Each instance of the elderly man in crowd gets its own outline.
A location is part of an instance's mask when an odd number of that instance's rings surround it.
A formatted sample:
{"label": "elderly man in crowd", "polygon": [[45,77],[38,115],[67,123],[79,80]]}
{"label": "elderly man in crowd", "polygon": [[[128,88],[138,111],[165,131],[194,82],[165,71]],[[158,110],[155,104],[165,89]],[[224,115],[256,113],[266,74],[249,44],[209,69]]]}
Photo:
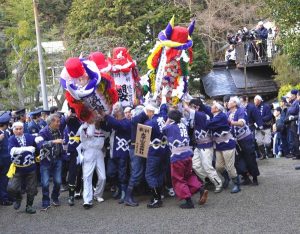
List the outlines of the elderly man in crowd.
{"label": "elderly man in crowd", "polygon": [[22,199],[21,189],[21,185],[24,179],[25,179],[27,198],[26,209],[26,213],[33,214],[37,212],[33,206],[34,197],[37,193],[37,186],[35,156],[36,145],[35,141],[35,137],[28,133],[24,133],[24,124],[21,122],[15,122],[12,126],[13,131],[14,135],[9,138],[9,142],[8,149],[10,153],[12,162],[11,169],[16,171],[11,174],[12,177],[9,182],[8,187],[8,192],[15,198],[15,202],[14,207],[17,211],[20,208]]}
{"label": "elderly man in crowd", "polygon": [[[243,180],[243,185],[253,184],[258,185],[257,177],[260,174],[258,168],[256,160],[255,149],[253,137],[248,125],[248,120],[246,110],[240,106],[240,101],[238,97],[231,97],[228,104],[229,111],[228,114],[228,119],[230,123],[231,127],[231,131],[237,142],[237,151],[238,155],[236,156],[237,161],[236,165],[239,172],[243,177],[244,181]],[[253,178],[253,183],[247,175],[248,171]],[[245,163],[246,167],[240,166]]]}
{"label": "elderly man in crowd", "polygon": [[224,107],[220,104],[216,102],[212,105],[211,111],[214,117],[208,122],[207,128],[212,131],[213,139],[215,143],[216,149],[216,170],[222,174],[226,169],[234,184],[234,186],[231,191],[231,193],[236,193],[240,192],[240,180],[235,167],[235,152],[236,144],[234,139],[230,131],[230,127],[228,121],[227,116],[224,112]]}
{"label": "elderly man in crowd", "polygon": [[51,114],[47,119],[48,126],[42,129],[39,133],[40,138],[38,138],[39,143],[38,145],[41,150],[41,163],[40,167],[42,187],[43,198],[42,199],[42,212],[50,208],[49,185],[50,179],[50,175],[52,175],[54,184],[51,196],[53,206],[60,206],[59,200],[61,181],[62,164],[62,160],[61,158],[63,150],[62,145],[63,141],[63,137],[60,131],[60,116],[56,114]]}
{"label": "elderly man in crowd", "polygon": [[272,134],[271,136],[272,118],[273,118],[270,106],[269,105],[264,103],[262,97],[258,95],[256,95],[254,99],[254,103],[260,114],[262,118],[263,122],[263,129],[256,129],[255,135],[258,146],[259,152],[261,154],[260,159],[263,159],[268,158],[269,155],[272,155],[271,148]]}

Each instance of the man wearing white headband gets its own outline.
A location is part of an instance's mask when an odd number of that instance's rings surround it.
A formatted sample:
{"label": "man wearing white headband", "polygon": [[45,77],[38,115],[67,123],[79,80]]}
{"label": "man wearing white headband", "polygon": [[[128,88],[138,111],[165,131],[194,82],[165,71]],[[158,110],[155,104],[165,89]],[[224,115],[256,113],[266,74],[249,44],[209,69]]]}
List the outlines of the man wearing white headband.
{"label": "man wearing white headband", "polygon": [[213,136],[213,140],[215,144],[216,152],[216,170],[221,174],[225,172],[225,167],[234,184],[234,186],[231,191],[231,193],[236,193],[240,192],[240,183],[239,178],[236,171],[235,164],[235,150],[236,144],[234,139],[230,131],[230,128],[226,114],[222,112],[224,109],[222,105],[215,101],[211,109],[213,117],[208,123],[207,128],[211,130]]}
{"label": "man wearing white headband", "polygon": [[272,138],[271,134],[272,118],[272,114],[271,109],[269,105],[264,103],[262,97],[258,95],[256,95],[254,99],[254,103],[260,114],[262,118],[263,122],[263,129],[257,129],[255,132],[255,136],[258,146],[260,155],[260,159],[263,159],[268,158],[268,155],[272,155],[271,150],[271,142]]}
{"label": "man wearing white headband", "polygon": [[30,134],[24,132],[24,124],[21,122],[15,122],[12,127],[14,135],[9,138],[9,142],[8,149],[10,153],[11,157],[12,164],[8,173],[10,180],[8,186],[8,192],[15,198],[15,202],[14,207],[17,211],[20,208],[22,199],[21,190],[21,186],[23,179],[25,179],[27,198],[26,213],[33,214],[37,212],[33,206],[34,197],[37,193],[37,185],[35,157],[35,152],[36,148],[35,137]]}
{"label": "man wearing white headband", "polygon": [[[237,141],[237,155],[235,164],[237,169],[238,173],[242,175],[244,179],[243,184],[245,185],[252,184],[252,182],[247,174],[249,172],[253,179],[253,184],[257,185],[258,185],[257,177],[259,174],[259,172],[256,160],[254,141],[252,134],[248,126],[248,119],[245,108],[239,107],[240,103],[239,97],[231,97],[228,103],[229,112],[228,113],[228,120],[231,125],[231,132]],[[242,166],[245,164],[247,166]]]}

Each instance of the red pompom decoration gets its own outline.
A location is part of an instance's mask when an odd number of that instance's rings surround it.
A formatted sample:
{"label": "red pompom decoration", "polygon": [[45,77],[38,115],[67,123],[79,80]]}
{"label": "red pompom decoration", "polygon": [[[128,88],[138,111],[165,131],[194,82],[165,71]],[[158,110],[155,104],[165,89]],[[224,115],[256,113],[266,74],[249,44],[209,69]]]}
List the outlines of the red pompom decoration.
{"label": "red pompom decoration", "polygon": [[72,78],[78,78],[84,75],[85,71],[83,66],[79,58],[68,58],[66,62],[65,61],[65,66],[68,73]]}

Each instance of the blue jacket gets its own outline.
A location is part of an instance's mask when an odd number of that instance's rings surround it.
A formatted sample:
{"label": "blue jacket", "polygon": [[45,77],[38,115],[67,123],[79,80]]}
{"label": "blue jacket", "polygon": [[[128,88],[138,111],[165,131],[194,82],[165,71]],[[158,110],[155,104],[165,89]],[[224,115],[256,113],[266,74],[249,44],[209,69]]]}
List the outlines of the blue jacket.
{"label": "blue jacket", "polygon": [[[74,154],[74,152],[77,156],[77,151],[76,149],[80,143],[80,138],[80,137],[76,135],[78,130],[79,129],[81,125],[81,121],[76,117],[75,116],[70,118],[66,124],[66,126],[64,132],[64,141],[67,145],[67,153],[68,157],[71,153]],[[79,140],[72,138],[76,136],[79,138]]]}
{"label": "blue jacket", "polygon": [[257,108],[259,112],[261,115],[263,122],[263,128],[266,129],[271,127],[273,117],[270,106],[268,104],[262,103],[257,107]]}
{"label": "blue jacket", "polygon": [[0,130],[0,135],[3,134],[4,134],[4,136],[3,140],[0,141],[0,159],[3,158],[10,158],[10,154],[8,150],[8,145],[9,133],[6,131],[4,131]]}
{"label": "blue jacket", "polygon": [[[163,134],[167,137],[169,148],[170,146],[171,154],[171,160],[170,158],[171,163],[175,163],[177,161],[183,160],[185,159],[193,156],[193,153],[189,144],[190,139],[188,135],[187,128],[183,123],[171,123],[163,128]],[[183,149],[185,150],[180,150]]]}
{"label": "blue jacket", "polygon": [[195,111],[194,114],[194,136],[196,141],[197,147],[202,149],[209,148],[213,147],[213,144],[211,132],[208,128],[207,126],[209,118],[208,120],[206,113],[201,112],[199,111]]}
{"label": "blue jacket", "polygon": [[256,30],[257,35],[258,39],[267,39],[268,37],[268,30],[264,27],[261,28]]}
{"label": "blue jacket", "polygon": [[125,158],[129,157],[129,148],[131,140],[131,121],[125,118],[121,119],[123,120],[118,120],[111,116],[107,115],[105,117],[106,122],[106,126],[103,130],[109,129],[107,130],[113,129],[115,130],[115,134],[113,144],[113,153],[112,157],[117,158]]}
{"label": "blue jacket", "polygon": [[43,127],[38,123],[36,123],[33,119],[28,125],[28,130],[30,134],[33,134],[37,136],[40,131]]}
{"label": "blue jacket", "polygon": [[[43,137],[44,140],[38,144],[38,147],[41,151],[41,163],[43,163],[47,164],[55,158],[56,159],[61,159],[63,152],[62,144],[56,144],[52,143],[52,139],[53,141],[54,139],[50,130],[49,126],[44,127],[39,133],[39,136]],[[57,149],[57,151],[56,152],[53,150]],[[60,137],[63,138],[63,136]]]}
{"label": "blue jacket", "polygon": [[[212,132],[213,138],[216,144],[216,150],[221,151],[229,150],[234,149],[236,145],[235,140],[231,137],[229,137],[231,135],[230,131],[231,129],[228,122],[227,116],[224,112],[220,112],[211,119],[208,123],[207,128],[211,130]],[[224,136],[228,136],[228,138],[228,139],[219,142],[219,137],[223,137]]]}
{"label": "blue jacket", "polygon": [[[24,151],[24,152],[18,155],[14,154],[15,155],[11,155],[11,161],[20,166],[22,167],[16,167],[16,172],[24,173],[28,173],[35,170],[36,166],[35,161],[35,154],[29,151]],[[8,151],[11,152],[12,147],[22,147],[15,136],[14,135],[9,138]],[[24,133],[25,139],[26,144],[23,146],[32,146],[36,147],[36,144],[34,140],[36,138],[30,134],[26,133]]]}
{"label": "blue jacket", "polygon": [[232,113],[228,112],[228,115],[231,121],[237,121],[241,120],[244,122],[244,126],[243,127],[237,126],[231,126],[231,132],[236,139],[245,141],[247,140],[252,141],[252,134],[249,128],[248,124],[248,120],[247,113],[245,109],[241,107],[238,107],[234,113]]}
{"label": "blue jacket", "polygon": [[145,122],[145,125],[152,127],[151,137],[151,141],[148,154],[148,157],[156,156],[157,157],[163,157],[169,155],[169,150],[167,146],[167,140],[164,136],[162,132],[163,128],[168,117],[167,114],[167,105],[163,104],[160,109],[160,113],[155,115],[150,119]]}
{"label": "blue jacket", "polygon": [[245,109],[246,109],[249,123],[249,128],[250,126],[251,130],[254,130],[254,125],[256,122],[257,127],[259,128],[263,126],[263,122],[262,117],[260,113],[254,104],[250,103],[248,103]]}

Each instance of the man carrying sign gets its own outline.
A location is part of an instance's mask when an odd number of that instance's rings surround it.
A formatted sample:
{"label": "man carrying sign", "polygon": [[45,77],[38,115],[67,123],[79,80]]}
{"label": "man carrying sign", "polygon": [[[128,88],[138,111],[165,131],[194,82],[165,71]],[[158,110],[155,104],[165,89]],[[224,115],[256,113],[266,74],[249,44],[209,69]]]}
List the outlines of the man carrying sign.
{"label": "man carrying sign", "polygon": [[124,201],[125,205],[132,206],[132,207],[137,206],[138,206],[138,203],[133,199],[132,192],[134,187],[138,185],[141,181],[142,180],[145,168],[145,163],[146,159],[142,157],[136,156],[134,152],[135,148],[136,137],[137,131],[137,125],[145,123],[146,120],[151,119],[154,114],[155,110],[155,107],[151,105],[147,105],[139,114],[138,111],[142,109],[138,106],[135,110],[136,112],[134,117],[132,118],[131,123],[131,145],[129,150],[131,165],[131,173],[126,193]]}

